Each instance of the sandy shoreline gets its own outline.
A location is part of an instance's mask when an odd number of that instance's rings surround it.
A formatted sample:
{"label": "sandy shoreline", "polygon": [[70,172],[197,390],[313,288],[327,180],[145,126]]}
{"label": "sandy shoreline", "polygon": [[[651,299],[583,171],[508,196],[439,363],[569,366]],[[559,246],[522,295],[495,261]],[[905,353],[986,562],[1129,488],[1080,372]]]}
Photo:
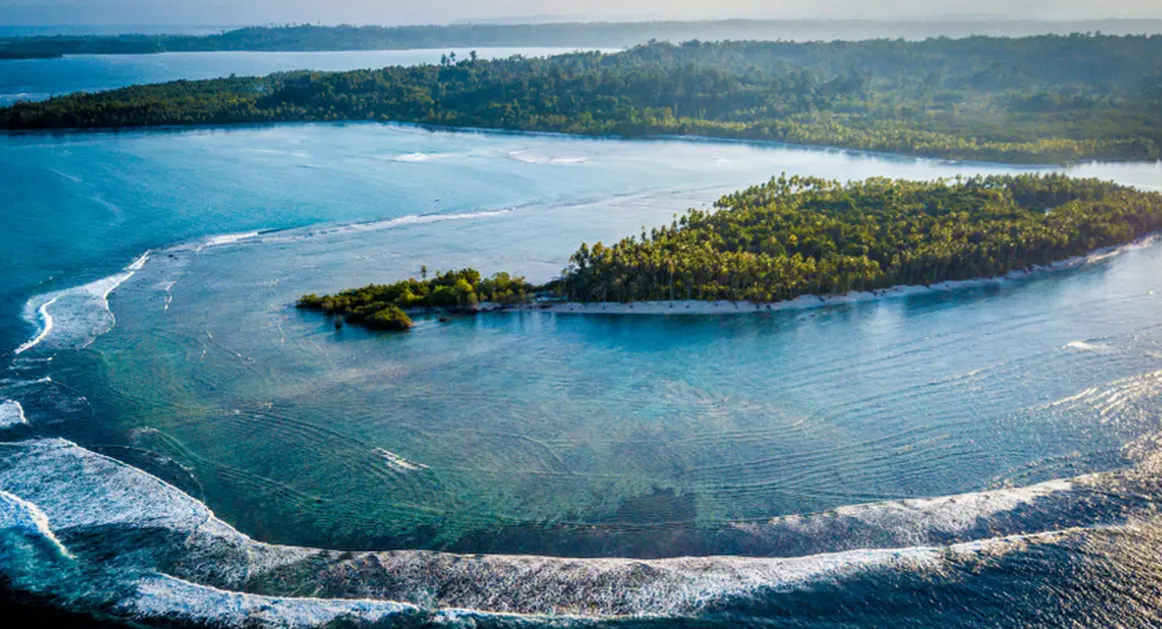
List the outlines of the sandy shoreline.
{"label": "sandy shoreline", "polygon": [[[608,315],[710,315],[739,314],[811,309],[940,292],[946,292],[1025,279],[1031,276],[1070,269],[1101,261],[1131,250],[1151,245],[1162,239],[1162,233],[1152,233],[1124,245],[1099,249],[1085,255],[1064,259],[1048,265],[1013,271],[1005,275],[978,279],[949,281],[928,285],[904,285],[869,291],[855,291],[844,294],[805,295],[789,300],[774,302],[676,300],[672,301],[610,302],[596,303],[562,302],[546,302],[516,306],[509,309],[567,314]],[[491,311],[505,308],[492,304],[482,304],[481,311]]]}

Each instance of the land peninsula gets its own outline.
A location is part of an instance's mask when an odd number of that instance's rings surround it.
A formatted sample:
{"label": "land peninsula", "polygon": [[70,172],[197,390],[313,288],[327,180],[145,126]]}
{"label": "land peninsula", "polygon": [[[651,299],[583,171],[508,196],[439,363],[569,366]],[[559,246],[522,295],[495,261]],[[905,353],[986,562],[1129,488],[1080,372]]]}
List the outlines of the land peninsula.
{"label": "land peninsula", "polygon": [[1014,163],[1063,163],[1089,159],[1157,160],[1162,151],[1162,36],[1061,36],[797,43],[784,42],[648,43],[619,53],[583,52],[544,58],[477,59],[475,55],[447,55],[440,64],[333,73],[297,72],[132,87],[98,94],[77,94],[0,109],[0,130],[94,129],[315,121],[394,121],[429,125],[625,137],[694,136],[793,143],[945,158]]}
{"label": "land peninsula", "polygon": [[437,308],[452,312],[473,312],[496,308],[549,307],[559,311],[599,312],[605,305],[615,312],[636,305],[644,312],[670,312],[675,302],[727,302],[761,308],[808,296],[833,297],[851,293],[998,277],[1055,263],[1134,241],[1162,229],[1162,195],[1093,179],[1075,179],[1059,174],[1030,174],[919,182],[878,178],[844,184],[822,179],[784,176],[721,198],[712,211],[690,210],[670,224],[612,244],[581,245],[560,277],[538,287],[505,272],[484,280],[478,271],[467,269],[384,285],[373,285],[325,296],[306,295],[297,303],[300,308],[320,311],[347,322],[379,329],[405,330],[411,327],[408,309]]}

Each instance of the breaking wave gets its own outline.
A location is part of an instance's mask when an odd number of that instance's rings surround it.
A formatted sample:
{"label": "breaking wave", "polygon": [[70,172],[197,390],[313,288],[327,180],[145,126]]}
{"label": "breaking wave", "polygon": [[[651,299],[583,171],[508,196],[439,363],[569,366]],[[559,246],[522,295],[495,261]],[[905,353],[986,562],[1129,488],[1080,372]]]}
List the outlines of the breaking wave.
{"label": "breaking wave", "polygon": [[31,300],[26,306],[26,319],[38,325],[38,332],[28,341],[17,348],[14,353],[20,355],[49,341],[54,347],[67,346],[84,346],[100,335],[111,330],[116,323],[108,304],[108,296],[144,266],[151,253],[147,251],[118,273],[84,285],[45,294]]}
{"label": "breaking wave", "polygon": [[[57,438],[0,444],[0,544],[7,548],[36,538],[59,559],[86,564],[85,605],[114,610],[127,621],[180,620],[215,626],[309,627],[340,620],[364,625],[389,620],[418,624],[459,624],[467,619],[512,622],[586,621],[627,617],[695,617],[776,593],[803,592],[879,574],[940,574],[954,567],[984,566],[1009,553],[1068,540],[1085,531],[1120,525],[1134,513],[1131,505],[1116,497],[1155,488],[1141,475],[1116,473],[960,496],[845,507],[829,513],[780,518],[767,523],[770,532],[861,543],[910,543],[902,546],[867,547],[790,557],[710,557],[649,560],[587,559],[499,555],[461,555],[423,551],[350,553],[258,543],[218,519],[205,505],[148,473]],[[5,562],[0,567],[16,587],[47,593],[75,607],[75,582],[63,583],[60,563]]]}
{"label": "breaking wave", "polygon": [[22,405],[18,402],[14,400],[5,400],[0,403],[0,430],[28,423]]}

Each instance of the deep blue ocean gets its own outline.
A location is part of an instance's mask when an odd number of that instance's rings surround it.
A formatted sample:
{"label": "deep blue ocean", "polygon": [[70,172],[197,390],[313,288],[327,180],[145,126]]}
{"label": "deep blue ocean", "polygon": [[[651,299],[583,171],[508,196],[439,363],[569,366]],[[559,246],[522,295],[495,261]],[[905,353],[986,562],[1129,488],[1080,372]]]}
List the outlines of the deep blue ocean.
{"label": "deep blue ocean", "polygon": [[[724,315],[614,316],[513,312],[441,321],[423,318],[408,336],[342,328],[292,307],[297,296],[464,266],[551,279],[581,242],[616,240],[784,172],[846,180],[880,176],[930,179],[1019,169],[786,146],[688,140],[634,141],[425,129],[405,125],[315,124],[180,131],[0,136],[0,355],[0,573],[11,588],[58,606],[129,621],[217,626],[554,625],[845,627],[1160,627],[1162,524],[1156,513],[1162,379],[1162,243],[1142,242],[1059,270],[824,308]],[[1065,172],[1162,190],[1162,165],[1078,164]]]}

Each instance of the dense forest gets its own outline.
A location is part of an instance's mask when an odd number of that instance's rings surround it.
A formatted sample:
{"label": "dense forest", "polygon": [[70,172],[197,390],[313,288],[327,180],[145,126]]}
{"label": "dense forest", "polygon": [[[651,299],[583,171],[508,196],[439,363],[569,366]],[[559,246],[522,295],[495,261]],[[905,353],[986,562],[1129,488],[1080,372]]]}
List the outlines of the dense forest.
{"label": "dense forest", "polygon": [[1066,162],[1083,159],[1158,159],[1162,154],[1162,38],[1075,35],[1004,39],[982,37],[917,41],[888,40],[796,44],[787,42],[653,43],[615,54],[577,53],[543,59],[515,57],[492,61],[448,55],[441,64],[336,73],[294,72],[259,78],[230,78],[133,87],[104,93],[71,95],[39,103],[20,103],[0,111],[0,129],[96,128],[290,121],[397,121],[449,126],[548,131],[600,135],[692,135],[776,141],[940,157],[1011,162]]}
{"label": "dense forest", "polygon": [[775,302],[806,295],[824,295],[997,276],[1126,243],[1162,228],[1162,193],[1148,193],[1100,180],[1034,174],[920,182],[879,178],[845,184],[816,178],[782,177],[722,198],[713,211],[691,210],[670,224],[612,244],[581,245],[560,278],[536,287],[504,273],[483,281],[479,272],[470,269],[388,285],[374,285],[326,296],[305,295],[297,305],[343,317],[347,322],[383,329],[407,329],[405,309],[418,307],[475,308],[481,302],[518,305],[537,295],[581,303],[695,300]]}
{"label": "dense forest", "polygon": [[1079,32],[1099,32],[1118,35],[1162,33],[1162,20],[1094,20],[1081,22],[1004,20],[974,21],[800,20],[736,20],[706,21],[582,22],[506,24],[500,23],[396,26],[326,26],[304,25],[241,28],[208,35],[29,36],[0,38],[0,59],[48,57],[76,54],[147,54],[167,52],[386,50],[406,49],[537,46],[544,47],[623,48],[649,41],[732,40],[760,40],[813,41],[986,36],[1022,37],[1037,34],[1067,34]]}
{"label": "dense forest", "polygon": [[414,325],[404,309],[435,308],[453,312],[475,310],[481,302],[503,305],[523,303],[534,289],[521,277],[514,277],[502,272],[485,279],[474,269],[451,271],[428,278],[426,267],[420,280],[414,278],[386,285],[373,285],[341,292],[335,295],[304,295],[297,303],[297,308],[320,311],[336,317],[341,321],[375,329],[405,331]]}
{"label": "dense forest", "polygon": [[717,203],[718,211],[691,210],[668,226],[611,245],[583,245],[572,257],[568,274],[551,286],[561,297],[578,302],[697,300],[774,302],[809,294],[832,294],[996,276],[1125,243],[1162,228],[1162,195],[1100,181],[1076,179],[1058,174],[978,177],[953,181],[913,182],[878,178],[846,184],[814,178],[782,177],[725,197]]}

